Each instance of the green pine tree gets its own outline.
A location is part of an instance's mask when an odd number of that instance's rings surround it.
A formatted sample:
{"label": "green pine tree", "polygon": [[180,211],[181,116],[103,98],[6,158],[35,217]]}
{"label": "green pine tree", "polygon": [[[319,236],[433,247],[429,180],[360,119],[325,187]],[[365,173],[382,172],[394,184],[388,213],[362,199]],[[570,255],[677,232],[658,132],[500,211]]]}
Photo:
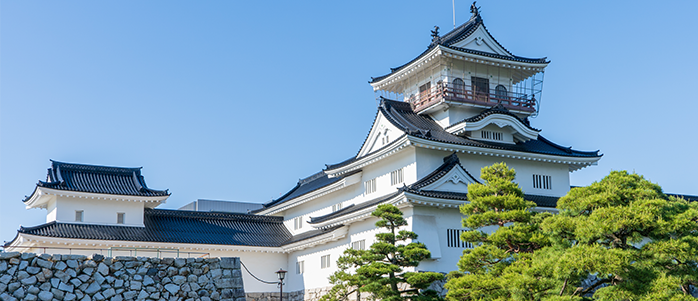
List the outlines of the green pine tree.
{"label": "green pine tree", "polygon": [[[534,204],[524,201],[520,189],[513,182],[515,173],[503,164],[483,168],[482,177],[487,183],[469,185],[469,203],[460,209],[466,216],[464,226],[472,230],[463,234],[462,239],[478,244],[476,248],[465,251],[459,263],[460,272],[453,272],[446,286],[449,290],[447,300],[696,300],[688,294],[691,286],[698,286],[698,203],[666,196],[659,186],[646,180],[641,176],[623,171],[615,171],[600,181],[586,187],[573,189],[558,202],[559,215],[535,214],[530,210]],[[499,226],[491,235],[484,232],[486,226]]]}
{"label": "green pine tree", "polygon": [[435,292],[426,289],[432,282],[443,279],[443,275],[435,272],[404,272],[405,268],[418,266],[420,261],[430,258],[430,253],[423,243],[415,242],[417,235],[413,232],[399,229],[407,225],[402,213],[397,207],[387,204],[383,204],[378,206],[372,215],[381,219],[374,225],[387,231],[376,234],[376,241],[366,250],[347,249],[337,262],[338,271],[329,277],[333,287],[330,292],[322,297],[321,301],[336,301],[349,300],[349,295],[363,293],[362,296],[375,300],[397,301],[406,300],[435,300],[440,299]]}

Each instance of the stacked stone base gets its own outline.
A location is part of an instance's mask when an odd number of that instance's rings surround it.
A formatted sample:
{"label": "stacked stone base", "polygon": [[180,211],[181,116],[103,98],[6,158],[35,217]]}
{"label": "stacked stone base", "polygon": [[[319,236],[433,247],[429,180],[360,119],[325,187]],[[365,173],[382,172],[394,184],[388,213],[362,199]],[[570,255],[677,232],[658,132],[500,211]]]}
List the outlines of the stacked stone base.
{"label": "stacked stone base", "polygon": [[216,301],[244,301],[244,292],[239,258],[155,258],[120,256],[109,258],[96,254],[91,258],[81,255],[55,255],[12,252],[14,253],[0,253],[0,300],[5,301],[25,300],[30,301],[51,301],[55,300],[70,301],[78,300],[87,301],[159,300]]}

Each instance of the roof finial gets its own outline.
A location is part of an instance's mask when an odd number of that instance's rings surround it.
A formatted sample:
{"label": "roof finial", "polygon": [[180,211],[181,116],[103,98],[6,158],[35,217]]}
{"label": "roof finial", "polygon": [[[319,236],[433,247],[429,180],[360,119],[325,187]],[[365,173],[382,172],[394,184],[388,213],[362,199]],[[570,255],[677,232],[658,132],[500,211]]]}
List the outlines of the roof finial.
{"label": "roof finial", "polygon": [[471,6],[470,11],[473,15],[473,17],[475,17],[479,16],[479,10],[477,6],[476,7],[476,2],[475,0]]}
{"label": "roof finial", "polygon": [[438,26],[434,26],[434,30],[431,30],[432,42],[435,42],[439,37],[439,28]]}

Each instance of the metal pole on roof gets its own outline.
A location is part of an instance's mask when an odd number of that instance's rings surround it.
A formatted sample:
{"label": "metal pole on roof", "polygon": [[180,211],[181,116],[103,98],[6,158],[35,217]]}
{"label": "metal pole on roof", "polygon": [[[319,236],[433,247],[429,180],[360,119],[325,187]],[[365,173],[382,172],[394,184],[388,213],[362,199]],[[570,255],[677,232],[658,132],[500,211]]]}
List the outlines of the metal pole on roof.
{"label": "metal pole on roof", "polygon": [[456,27],[455,10],[455,0],[452,0],[452,4],[453,16],[453,24],[455,30]]}

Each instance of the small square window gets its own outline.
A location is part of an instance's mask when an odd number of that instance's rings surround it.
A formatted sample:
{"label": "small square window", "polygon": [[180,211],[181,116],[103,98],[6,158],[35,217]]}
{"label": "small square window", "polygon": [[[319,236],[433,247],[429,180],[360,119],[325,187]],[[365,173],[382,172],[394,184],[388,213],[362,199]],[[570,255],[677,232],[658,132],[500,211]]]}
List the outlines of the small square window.
{"label": "small square window", "polygon": [[329,268],[330,266],[330,255],[325,255],[321,257],[321,267],[322,269]]}
{"label": "small square window", "polygon": [[84,211],[82,210],[76,210],[75,213],[75,221],[78,222],[83,222],[83,216]]}
{"label": "small square window", "polygon": [[117,213],[117,224],[124,224],[125,222],[125,213]]}
{"label": "small square window", "polygon": [[296,274],[303,274],[304,272],[304,261],[300,261],[296,262]]}
{"label": "small square window", "polygon": [[302,216],[300,216],[295,218],[294,219],[294,230],[297,230],[302,228],[303,224]]}
{"label": "small square window", "polygon": [[352,242],[352,249],[357,250],[365,250],[365,240],[360,240]]}

